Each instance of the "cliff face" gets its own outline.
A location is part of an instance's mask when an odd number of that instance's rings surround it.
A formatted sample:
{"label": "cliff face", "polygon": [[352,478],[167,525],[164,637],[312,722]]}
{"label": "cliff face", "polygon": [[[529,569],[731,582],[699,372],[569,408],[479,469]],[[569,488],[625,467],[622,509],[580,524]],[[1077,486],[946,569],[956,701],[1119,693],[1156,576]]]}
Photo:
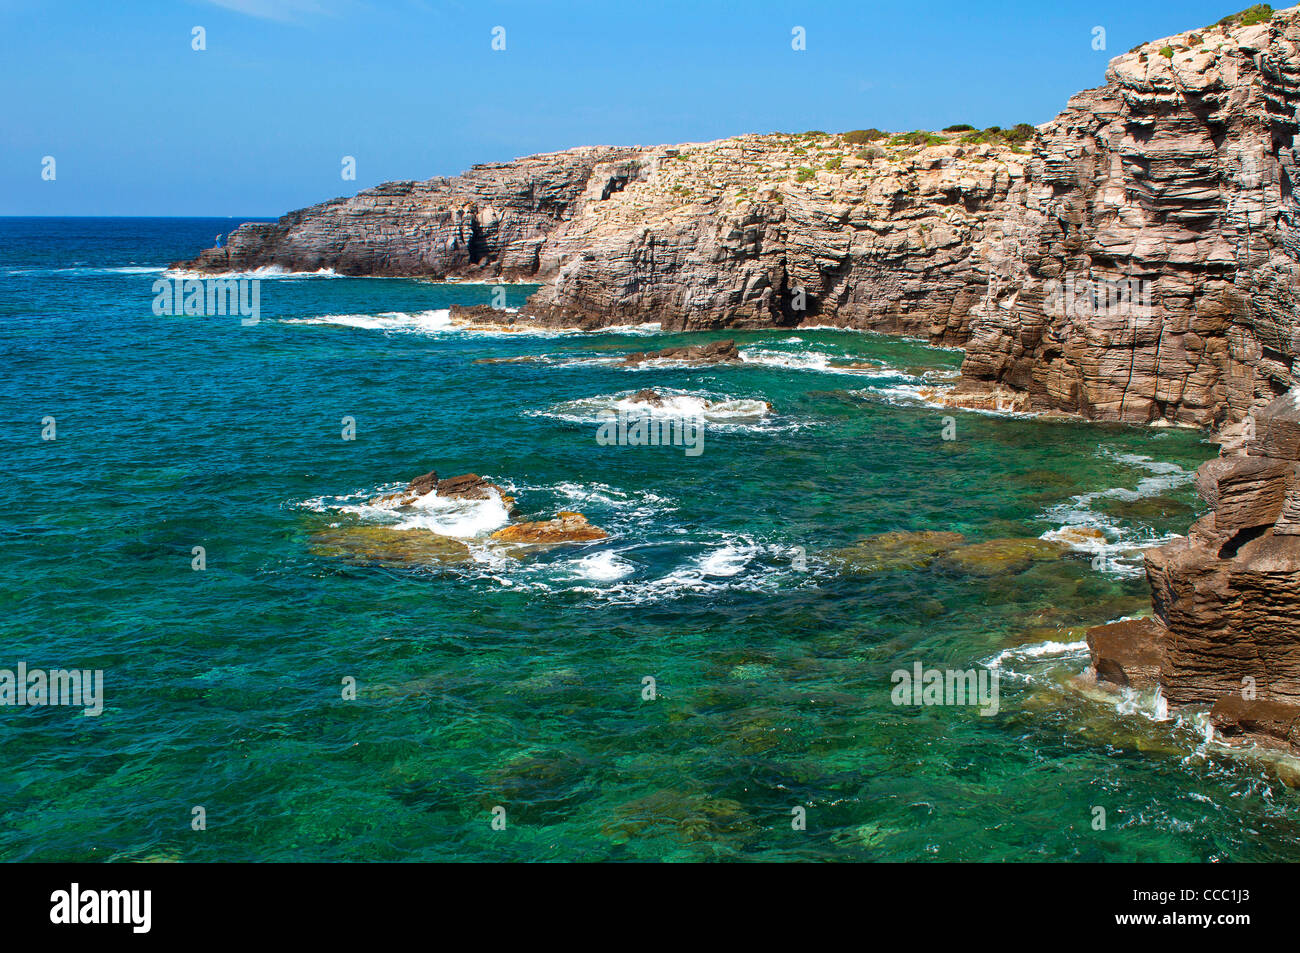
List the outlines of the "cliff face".
{"label": "cliff face", "polygon": [[495,278],[531,277],[537,273],[539,249],[546,236],[560,224],[581,213],[589,189],[603,186],[592,173],[598,166],[613,175],[621,159],[638,153],[635,149],[583,148],[556,154],[534,156],[504,164],[480,165],[461,176],[417,182],[394,182],[285,215],[275,223],[244,225],[231,233],[225,247],[210,249],[186,265],[201,271],[218,272],[273,266],[296,271],[312,271],[328,268],[347,275],[422,276],[438,278],[486,275]]}
{"label": "cliff face", "polygon": [[530,279],[543,284],[525,311],[544,322],[588,327],[659,320],[667,331],[818,323],[900,332],[968,347],[956,401],[980,405],[995,395],[1015,407],[1142,423],[1162,421],[1208,426],[1241,420],[1251,407],[1287,390],[1295,381],[1300,240],[1295,137],[1300,96],[1300,7],[1254,26],[1212,28],[1153,42],[1112,60],[1105,86],[1076,95],[1058,118],[1042,127],[1031,152],[967,141],[962,134],[881,141],[865,148],[826,134],[743,136],[707,144],[653,148],[587,148],[475,168],[458,178],[391,184],[235,231],[225,249],[209,250],[189,265],[208,272],[268,266],[358,274]]}
{"label": "cliff face", "polygon": [[1226,735],[1247,733],[1261,740],[1300,746],[1300,530],[1300,393],[1297,389],[1256,410],[1229,437],[1220,456],[1197,470],[1197,490],[1213,510],[1194,524],[1188,536],[1144,553],[1153,595],[1154,619],[1103,626],[1088,632],[1094,670],[1101,680],[1133,687],[1157,685],[1170,704],[1212,707],[1210,721]]}
{"label": "cliff face", "polygon": [[986,144],[963,146],[954,134],[929,147],[886,142],[863,149],[839,136],[753,136],[647,152],[626,188],[558,229],[543,246],[539,275],[548,281],[529,303],[529,311],[545,319],[588,326],[657,320],[670,330],[816,323],[919,334],[941,343],[964,343],[973,316],[982,312],[991,275],[1006,258],[1001,242],[1007,211],[1022,201],[1024,154]]}
{"label": "cliff face", "polygon": [[[1279,394],[1293,383],[1292,362],[1297,354],[1296,292],[1300,245],[1297,228],[1295,132],[1300,91],[1300,18],[1294,9],[1273,15],[1273,22],[1229,30],[1217,27],[1151,43],[1112,61],[1105,87],[1076,95],[1057,119],[1041,128],[1041,141],[1027,173],[1027,213],[1043,220],[1022,254],[1027,273],[1011,308],[990,313],[974,327],[963,372],[968,393],[997,384],[1026,393],[1028,406],[1141,423],[1160,419],[1199,425],[1241,419],[1253,402]],[[1137,292],[1130,302],[1090,301],[1118,288]]]}

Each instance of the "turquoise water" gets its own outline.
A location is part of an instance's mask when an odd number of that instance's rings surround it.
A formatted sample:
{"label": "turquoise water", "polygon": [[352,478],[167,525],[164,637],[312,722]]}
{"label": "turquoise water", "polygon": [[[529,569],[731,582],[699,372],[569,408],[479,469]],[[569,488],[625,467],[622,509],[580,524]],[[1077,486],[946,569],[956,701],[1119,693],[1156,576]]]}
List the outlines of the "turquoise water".
{"label": "turquoise water", "polygon": [[[1146,585],[1124,550],[1184,530],[1197,512],[1189,472],[1215,452],[1198,434],[949,412],[919,402],[919,389],[948,382],[961,354],[882,336],[823,330],[738,333],[746,364],[711,368],[618,366],[622,353],[720,338],[629,329],[592,335],[450,331],[439,311],[454,302],[488,303],[488,286],[294,276],[262,280],[260,324],[244,328],[237,318],[155,316],[152,285],[168,261],[190,255],[234,223],[214,220],[7,220],[0,220],[0,396],[7,475],[0,489],[1,666],[102,668],[106,709],[97,719],[68,708],[0,708],[6,770],[0,778],[2,860],[534,860],[577,859],[1300,860],[1293,794],[1263,762],[1205,749],[1191,719],[1157,721],[1072,687],[1086,663],[1080,628],[1147,609]],[[445,477],[474,470],[507,487],[528,519],[578,509],[611,538],[513,559],[477,537],[464,563],[322,545],[393,519],[361,503],[434,467]],[[851,571],[833,552],[882,531],[953,530],[974,541],[1037,537],[1071,523],[1101,528],[1108,542],[993,571],[960,559]],[[684,397],[771,402],[707,424],[699,457],[675,447],[598,446],[597,411],[646,386]],[[890,674],[917,661],[939,668],[999,667],[1001,711],[892,705]],[[791,829],[791,807],[806,807],[807,830]],[[193,806],[206,808],[207,830],[190,830]],[[1107,808],[1107,830],[1092,830],[1093,806]],[[57,420],[57,440],[41,440],[43,417]],[[192,570],[192,547],[202,545],[208,568]],[[510,287],[507,305],[520,305],[531,288]],[[356,440],[342,440],[342,418],[355,418]],[[495,806],[505,807],[506,830],[491,827]],[[642,700],[644,677],[654,678],[658,697]],[[357,699],[343,699],[343,679],[356,679]]]}

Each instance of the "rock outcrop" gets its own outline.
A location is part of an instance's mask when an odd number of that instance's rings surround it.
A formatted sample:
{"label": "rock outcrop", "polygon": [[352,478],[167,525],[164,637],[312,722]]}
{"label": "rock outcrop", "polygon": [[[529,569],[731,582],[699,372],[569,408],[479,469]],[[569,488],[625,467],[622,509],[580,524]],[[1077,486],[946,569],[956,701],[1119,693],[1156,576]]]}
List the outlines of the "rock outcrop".
{"label": "rock outcrop", "polygon": [[478,475],[471,473],[440,480],[435,470],[410,480],[405,490],[378,496],[371,501],[372,505],[393,506],[410,506],[422,497],[432,493],[444,498],[470,500],[486,500],[498,498],[508,507],[513,505],[515,497],[508,494],[500,487]]}
{"label": "rock outcrop", "polygon": [[246,223],[231,233],[224,247],[209,249],[184,266],[207,272],[241,271],[270,266],[296,272],[329,269],[345,275],[454,277],[531,278],[538,274],[540,248],[547,235],[562,223],[582,214],[584,203],[606,190],[621,188],[622,159],[641,154],[637,149],[586,147],[560,153],[532,156],[507,163],[478,165],[459,177],[387,183],[360,193],[287,214],[274,223]]}
{"label": "rock outcrop", "polygon": [[1092,418],[1143,423],[1160,420],[1203,426],[1241,419],[1253,404],[1282,392],[1293,383],[1297,343],[1296,293],[1300,245],[1295,136],[1300,95],[1300,16],[1295,8],[1275,13],[1270,21],[1245,27],[1217,26],[1146,44],[1111,61],[1106,86],[1078,94],[1057,119],[1045,125],[1026,175],[1023,244],[1012,256],[1024,269],[997,307],[973,325],[959,393],[999,386],[1025,392],[1030,409],[1061,410]]}
{"label": "rock outcrop", "polygon": [[551,545],[563,543],[596,541],[608,538],[608,534],[603,530],[591,524],[583,514],[572,512],[561,512],[554,519],[546,521],[525,521],[512,524],[493,533],[492,539],[508,543],[532,545]]}
{"label": "rock outcrop", "polygon": [[698,365],[707,365],[725,363],[736,363],[742,360],[734,340],[729,339],[701,345],[673,347],[651,352],[634,352],[624,357],[622,364],[630,366],[634,366],[653,361],[668,361]]}
{"label": "rock outcrop", "polygon": [[1227,735],[1248,734],[1276,743],[1300,741],[1290,730],[1300,715],[1300,525],[1300,440],[1300,391],[1292,391],[1251,414],[1243,430],[1244,441],[1226,443],[1221,456],[1200,466],[1195,485],[1212,510],[1193,525],[1188,536],[1145,552],[1146,571],[1153,591],[1153,619],[1098,627],[1087,634],[1097,678],[1130,687],[1157,686],[1169,704],[1212,708],[1210,721]]}

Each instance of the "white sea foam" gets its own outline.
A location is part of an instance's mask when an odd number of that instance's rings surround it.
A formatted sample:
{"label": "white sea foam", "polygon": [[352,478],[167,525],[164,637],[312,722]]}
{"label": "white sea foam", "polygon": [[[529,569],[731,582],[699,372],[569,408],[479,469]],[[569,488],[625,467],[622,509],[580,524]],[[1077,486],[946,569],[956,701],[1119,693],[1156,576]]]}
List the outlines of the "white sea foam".
{"label": "white sea foam", "polygon": [[[1140,479],[1135,488],[1118,487],[1081,494],[1046,509],[1040,518],[1059,524],[1058,528],[1044,532],[1040,538],[1064,542],[1076,550],[1103,557],[1099,564],[1103,571],[1120,576],[1141,576],[1144,571],[1140,554],[1141,549],[1162,545],[1176,538],[1174,534],[1159,535],[1123,524],[1120,520],[1094,509],[1092,504],[1107,498],[1129,502],[1161,495],[1192,482],[1196,474],[1174,463],[1155,460],[1147,456],[1103,450],[1103,455],[1124,464],[1146,470],[1151,474]],[[1070,533],[1070,529],[1091,529],[1101,532],[1101,537]]]}
{"label": "white sea foam", "polygon": [[508,524],[511,518],[506,504],[497,493],[480,500],[440,497],[435,490],[403,506],[396,500],[374,501],[377,496],[403,491],[405,487],[401,484],[341,497],[320,497],[303,502],[302,507],[319,512],[334,512],[350,514],[365,522],[389,526],[402,530],[425,529],[438,535],[466,539],[482,538]]}
{"label": "white sea foam", "polygon": [[261,266],[256,268],[242,271],[206,272],[187,269],[167,269],[164,276],[171,279],[198,280],[217,279],[221,280],[234,279],[257,279],[261,280],[325,278],[338,278],[347,277],[337,274],[332,268],[324,268],[314,271],[291,271],[279,266]]}
{"label": "white sea foam", "polygon": [[604,395],[567,402],[545,411],[529,411],[529,416],[542,416],[571,422],[596,425],[605,421],[611,413],[650,417],[657,419],[700,419],[718,429],[742,429],[767,428],[773,416],[770,406],[763,400],[698,394],[661,388],[657,391],[664,400],[654,403],[636,399],[634,394]]}
{"label": "white sea foam", "polygon": [[280,323],[295,325],[330,325],[371,330],[434,334],[453,329],[449,309],[433,309],[420,312],[384,312],[376,314],[332,314],[306,318],[282,319]]}
{"label": "white sea foam", "polygon": [[27,276],[60,275],[71,276],[157,274],[165,273],[166,269],[162,266],[131,266],[99,267],[85,266],[77,267],[12,269],[7,271],[8,276]]}
{"label": "white sea foam", "polygon": [[996,671],[1003,677],[1026,683],[1033,683],[1051,679],[1051,674],[1059,669],[1058,662],[1077,667],[1079,660],[1086,660],[1088,653],[1087,642],[1066,642],[1047,640],[1042,642],[1004,649],[982,663],[986,666]]}
{"label": "white sea foam", "polygon": [[[301,318],[280,319],[280,323],[294,325],[329,325],[369,330],[437,335],[449,334],[490,337],[530,337],[553,338],[590,333],[571,329],[545,327],[531,323],[531,319],[524,317],[511,324],[480,323],[453,319],[449,308],[412,312],[383,312],[371,314],[330,314]],[[631,334],[650,333],[642,327],[628,327],[602,330],[611,333]],[[519,308],[504,308],[503,312],[518,314]]]}
{"label": "white sea foam", "polygon": [[610,549],[587,555],[572,561],[568,564],[578,577],[589,581],[606,582],[624,578],[635,571],[635,567]]}

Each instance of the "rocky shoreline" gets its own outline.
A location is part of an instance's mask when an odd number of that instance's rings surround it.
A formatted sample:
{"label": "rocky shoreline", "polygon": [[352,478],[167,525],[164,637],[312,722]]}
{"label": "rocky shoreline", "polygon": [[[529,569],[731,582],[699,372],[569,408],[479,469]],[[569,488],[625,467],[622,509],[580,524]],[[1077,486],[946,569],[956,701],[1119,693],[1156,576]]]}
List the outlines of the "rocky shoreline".
{"label": "rocky shoreline", "polygon": [[208,274],[271,266],[292,270],[542,283],[515,321],[586,329],[656,321],[669,331],[825,325],[909,334],[967,351],[954,401],[987,406],[991,392],[1025,410],[1070,413],[1090,419],[1213,427],[1232,422],[1295,384],[1300,207],[1294,190],[1300,83],[1300,10],[1291,8],[1250,26],[1222,24],[1147,43],[1110,61],[1104,86],[1080,93],[1026,144],[986,133],[747,135],[707,143],[653,147],[589,147],[476,167],[459,177],[392,183],[236,230],[224,246],[181,265]]}
{"label": "rocky shoreline", "polygon": [[1193,525],[1187,536],[1143,553],[1152,593],[1153,617],[1091,628],[1087,635],[1093,671],[1098,681],[1118,688],[1157,689],[1170,706],[1210,708],[1210,723],[1223,738],[1244,738],[1271,746],[1300,747],[1300,391],[1293,391],[1254,411],[1244,425],[1225,435],[1221,455],[1198,468],[1196,489],[1212,510]]}
{"label": "rocky shoreline", "polygon": [[[1300,311],[1300,201],[1296,194],[1300,92],[1300,7],[1245,26],[1239,18],[1148,43],[1110,60],[1104,86],[1079,93],[1027,142],[957,130],[946,133],[747,135],[707,143],[653,147],[590,147],[475,167],[460,177],[388,184],[234,231],[226,244],[180,265],[207,274],[272,267],[346,274],[537,282],[541,286],[519,314],[459,308],[457,319],[501,325],[595,328],[657,321],[666,332],[829,325],[913,335],[966,350],[958,386],[942,400],[952,406],[1072,415],[1092,420],[1192,426],[1220,431],[1224,453],[1198,471],[1197,488],[1211,510],[1182,538],[1146,554],[1154,616],[1095,628],[1087,635],[1097,680],[1121,688],[1156,688],[1170,705],[1209,707],[1218,732],[1300,747]],[[739,359],[721,343],[628,357],[710,363]],[[541,538],[587,531],[569,513],[525,532]]]}

